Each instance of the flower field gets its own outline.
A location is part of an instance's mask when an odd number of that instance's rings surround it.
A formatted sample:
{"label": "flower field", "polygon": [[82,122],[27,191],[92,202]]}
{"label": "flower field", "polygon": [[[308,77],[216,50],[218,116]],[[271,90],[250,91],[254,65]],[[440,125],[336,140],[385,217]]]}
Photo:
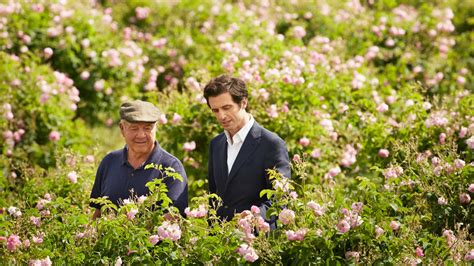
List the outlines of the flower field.
{"label": "flower field", "polygon": [[[9,0],[0,4],[0,264],[61,265],[120,264],[260,264],[295,265],[322,264],[471,265],[474,260],[473,196],[474,192],[474,45],[474,2],[462,0],[419,1],[373,0],[364,1],[298,0],[231,1],[203,0],[133,0],[125,1]],[[203,88],[209,80],[224,73],[242,78],[250,88],[249,111],[258,123],[285,139],[292,164],[292,177],[289,181],[270,169],[274,189],[261,192],[275,201],[269,212],[278,217],[278,228],[271,231],[256,207],[243,212],[227,223],[217,220],[216,206],[208,204],[216,195],[207,194],[207,157],[209,141],[222,131],[203,97]],[[163,113],[158,123],[157,139],[161,146],[183,162],[189,181],[189,208],[185,219],[169,203],[161,179],[149,184],[152,193],[147,197],[132,198],[119,208],[103,199],[98,199],[110,212],[95,221],[91,220],[93,211],[89,206],[89,197],[98,164],[107,153],[124,145],[118,126],[120,104],[129,99],[141,99],[155,103]]]}

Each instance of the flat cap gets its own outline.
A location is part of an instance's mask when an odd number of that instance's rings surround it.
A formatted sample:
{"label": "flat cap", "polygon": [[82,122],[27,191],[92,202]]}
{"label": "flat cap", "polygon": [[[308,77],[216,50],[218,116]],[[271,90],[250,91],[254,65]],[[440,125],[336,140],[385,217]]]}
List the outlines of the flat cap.
{"label": "flat cap", "polygon": [[156,106],[149,102],[138,100],[126,102],[121,105],[120,110],[120,117],[125,120],[129,122],[157,122],[160,116],[160,112]]}

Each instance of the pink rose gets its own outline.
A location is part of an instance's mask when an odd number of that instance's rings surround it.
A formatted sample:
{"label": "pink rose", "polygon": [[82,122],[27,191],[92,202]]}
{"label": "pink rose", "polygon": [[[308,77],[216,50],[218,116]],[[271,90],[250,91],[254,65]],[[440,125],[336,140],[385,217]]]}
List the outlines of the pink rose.
{"label": "pink rose", "polygon": [[195,141],[190,141],[192,142],[185,142],[183,145],[183,149],[187,152],[189,152],[193,151],[196,147],[196,145]]}
{"label": "pink rose", "polygon": [[299,144],[303,146],[304,147],[308,146],[310,144],[310,140],[308,138],[304,137],[303,137],[299,140]]}
{"label": "pink rose", "polygon": [[7,240],[7,249],[10,251],[15,251],[21,244],[21,242],[19,236],[15,235],[10,235]]}
{"label": "pink rose", "polygon": [[375,228],[375,232],[376,238],[380,237],[385,231],[380,227],[376,225]]}
{"label": "pink rose", "polygon": [[149,238],[149,240],[152,245],[156,245],[158,243],[160,239],[158,235],[151,235]]}
{"label": "pink rose", "polygon": [[340,220],[336,227],[337,227],[337,230],[341,233],[345,233],[349,231],[350,229],[350,225],[347,221],[343,219],[344,220]]}
{"label": "pink rose", "polygon": [[424,254],[423,249],[422,249],[419,247],[417,247],[415,252],[417,257],[424,257]]}
{"label": "pink rose", "polygon": [[378,156],[382,158],[387,158],[389,156],[390,152],[386,149],[380,149],[378,152]]}
{"label": "pink rose", "polygon": [[295,218],[295,214],[294,211],[287,209],[285,209],[281,211],[279,215],[279,220],[283,223],[281,224],[287,225],[293,222]]}
{"label": "pink rose", "polygon": [[469,204],[469,203],[471,200],[470,195],[466,193],[461,193],[459,196],[460,203],[463,204]]}
{"label": "pink rose", "polygon": [[50,141],[51,141],[55,142],[59,140],[61,136],[59,132],[54,130],[50,132],[49,137]]}
{"label": "pink rose", "polygon": [[399,222],[395,221],[391,221],[390,224],[390,228],[395,231],[396,231],[400,228],[401,224]]}
{"label": "pink rose", "polygon": [[53,54],[54,53],[52,49],[48,47],[43,50],[44,54],[44,57],[47,59],[49,59]]}
{"label": "pink rose", "polygon": [[73,183],[77,183],[77,177],[78,177],[76,172],[74,171],[70,171],[72,172],[69,172],[67,176],[69,180]]}
{"label": "pink rose", "polygon": [[468,188],[468,190],[470,193],[474,193],[474,183],[471,183]]}
{"label": "pink rose", "polygon": [[472,249],[465,255],[464,260],[466,261],[470,261],[474,260],[474,249]]}

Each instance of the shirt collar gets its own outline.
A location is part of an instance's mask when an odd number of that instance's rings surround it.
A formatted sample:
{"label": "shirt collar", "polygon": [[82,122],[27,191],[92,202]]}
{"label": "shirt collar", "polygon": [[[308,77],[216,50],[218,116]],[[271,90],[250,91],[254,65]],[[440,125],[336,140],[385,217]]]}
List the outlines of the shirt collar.
{"label": "shirt collar", "polygon": [[[144,163],[144,164],[139,167],[140,168],[150,163],[151,162],[158,162],[162,154],[160,153],[161,148],[157,141],[155,141],[154,149],[153,149],[151,153],[147,159]],[[123,149],[122,158],[122,165],[126,165],[129,164],[127,159],[128,155],[128,147],[126,144]]]}
{"label": "shirt collar", "polygon": [[252,115],[250,114],[249,113],[250,118],[247,122],[231,139],[230,135],[228,131],[224,130],[225,136],[226,134],[227,142],[231,145],[232,145],[236,143],[243,142],[248,134],[253,125],[255,121]]}

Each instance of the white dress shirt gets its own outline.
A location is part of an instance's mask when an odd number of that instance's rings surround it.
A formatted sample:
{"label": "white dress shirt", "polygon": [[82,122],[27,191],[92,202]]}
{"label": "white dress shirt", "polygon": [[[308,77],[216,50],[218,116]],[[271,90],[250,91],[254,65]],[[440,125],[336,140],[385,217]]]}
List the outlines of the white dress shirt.
{"label": "white dress shirt", "polygon": [[250,120],[231,138],[229,133],[225,130],[224,132],[227,138],[227,144],[228,142],[227,151],[227,158],[228,174],[230,173],[233,165],[237,157],[242,146],[244,141],[248,134],[255,121],[252,115],[248,114],[250,115]]}

